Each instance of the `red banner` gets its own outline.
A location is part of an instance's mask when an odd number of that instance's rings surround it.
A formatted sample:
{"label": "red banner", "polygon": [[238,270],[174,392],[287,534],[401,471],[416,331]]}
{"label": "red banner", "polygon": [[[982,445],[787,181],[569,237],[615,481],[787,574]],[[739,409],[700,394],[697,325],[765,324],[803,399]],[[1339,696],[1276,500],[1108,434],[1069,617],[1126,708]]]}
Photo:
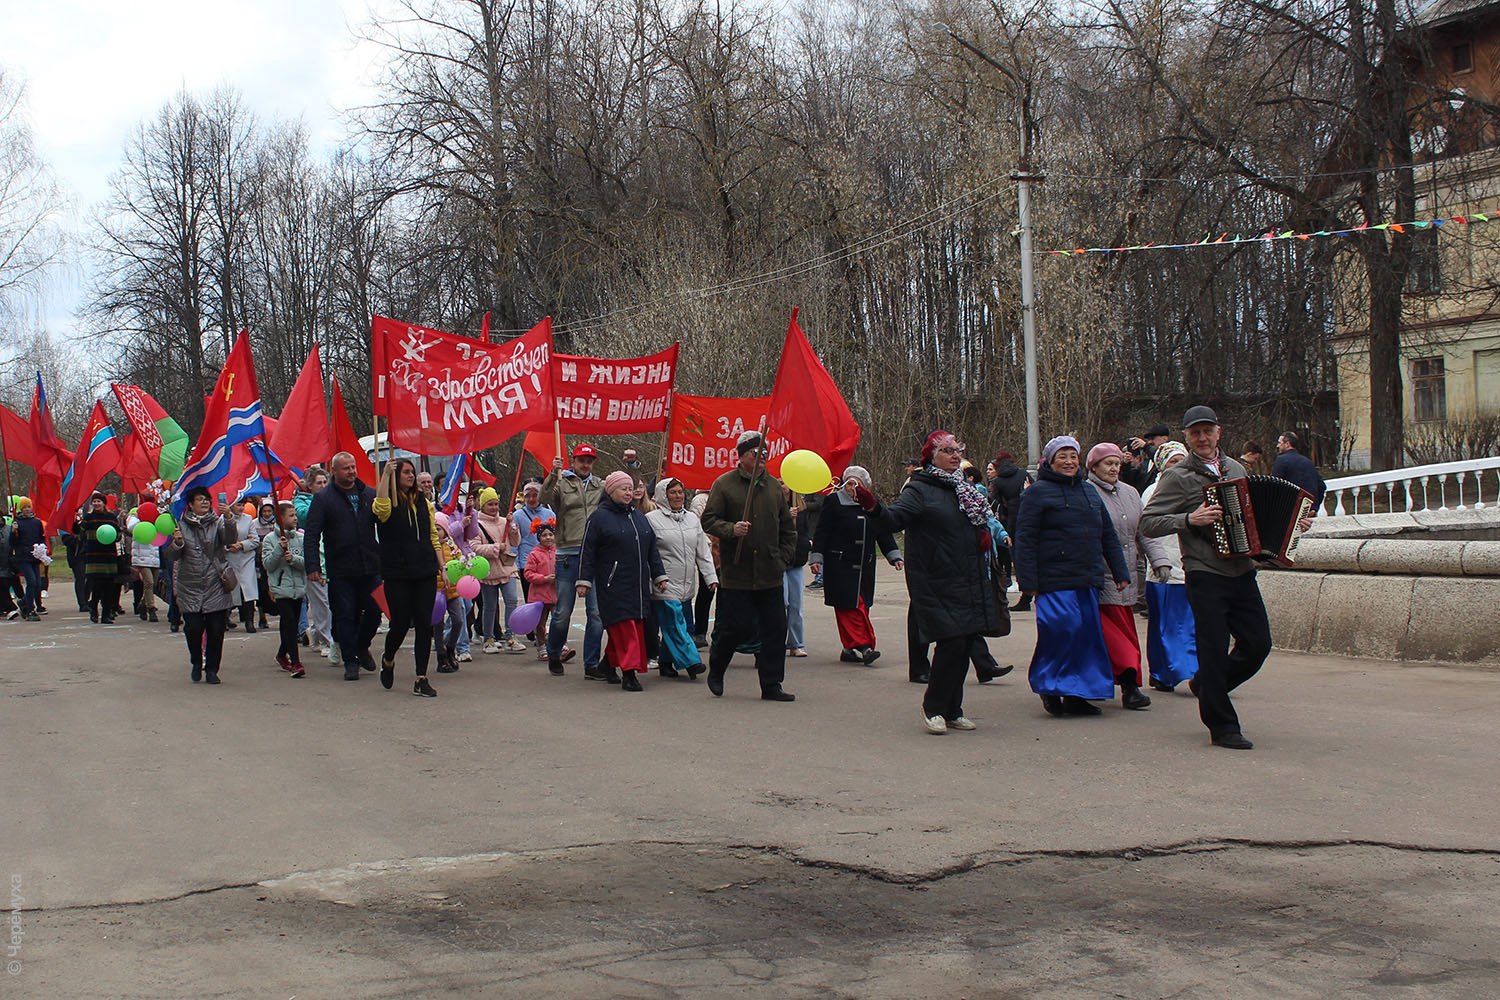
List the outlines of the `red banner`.
{"label": "red banner", "polygon": [[668,349],[652,356],[617,360],[558,354],[554,356],[552,388],[556,416],[564,432],[580,435],[609,435],[663,431],[667,429],[679,346],[675,343]]}
{"label": "red banner", "polygon": [[[702,397],[678,394],[673,399],[667,454],[666,475],[680,480],[689,489],[709,489],[715,479],[738,464],[737,440],[744,431],[760,429],[771,397],[741,398]],[[768,433],[771,456],[766,466],[775,474],[787,449],[786,441]]]}
{"label": "red banner", "polygon": [[375,408],[387,416],[390,439],[397,447],[422,455],[450,455],[492,447],[520,432],[550,421],[552,410],[548,372],[551,359],[551,320],[546,318],[521,337],[497,345],[376,316],[372,318],[372,371]]}

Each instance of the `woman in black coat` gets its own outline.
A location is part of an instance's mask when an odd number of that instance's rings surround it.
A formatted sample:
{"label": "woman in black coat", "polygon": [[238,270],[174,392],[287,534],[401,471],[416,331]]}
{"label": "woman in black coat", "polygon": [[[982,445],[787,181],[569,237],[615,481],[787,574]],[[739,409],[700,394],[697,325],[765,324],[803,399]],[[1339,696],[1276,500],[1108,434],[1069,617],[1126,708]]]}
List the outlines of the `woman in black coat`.
{"label": "woman in black coat", "polygon": [[842,476],[843,487],[829,496],[820,515],[809,563],[814,573],[823,575],[824,605],[834,608],[837,626],[843,648],[841,661],[871,665],[881,655],[875,648],[877,639],[867,610],[873,605],[876,578],[877,548],[898,571],[905,565],[890,530],[875,522],[855,500],[856,490],[860,487],[872,492],[871,476],[862,466],[850,466]]}
{"label": "woman in black coat", "polygon": [[432,506],[417,486],[416,466],[408,459],[400,458],[385,464],[371,509],[377,528],[382,583],[390,620],[380,667],[380,682],[387,691],[394,685],[394,660],[409,630],[415,632],[415,678],[413,694],[422,697],[437,697],[427,678],[433,639],[433,618],[443,549]]}
{"label": "woman in black coat", "polygon": [[635,482],[626,472],[616,471],[604,480],[605,497],[587,521],[581,550],[576,595],[582,599],[597,585],[597,607],[608,636],[609,667],[605,668],[607,681],[618,667],[623,691],[642,691],[639,676],[647,670],[645,623],[652,614],[650,588],[665,592],[669,583],[657,545],[656,535],[645,515],[632,505]]}
{"label": "woman in black coat", "polygon": [[1017,582],[1024,595],[1036,598],[1037,645],[1030,668],[1030,682],[1049,714],[1100,715],[1100,710],[1088,701],[1113,699],[1114,675],[1100,624],[1098,588],[1111,585],[1105,577],[1106,565],[1117,589],[1129,587],[1132,577],[1107,509],[1082,469],[1077,440],[1061,435],[1046,443],[1038,481],[1021,495],[1014,554]]}
{"label": "woman in black coat", "polygon": [[922,640],[936,643],[928,682],[921,711],[927,731],[935,734],[976,728],[962,712],[962,695],[970,648],[976,636],[1001,634],[1002,624],[995,589],[989,577],[991,537],[987,527],[989,509],[984,497],[958,474],[965,448],[949,432],[938,430],[930,434],[921,452],[922,468],[913,475],[899,497],[888,507],[881,507],[867,489],[856,489],[861,506],[873,511],[885,531],[905,530],[905,573],[917,629]]}

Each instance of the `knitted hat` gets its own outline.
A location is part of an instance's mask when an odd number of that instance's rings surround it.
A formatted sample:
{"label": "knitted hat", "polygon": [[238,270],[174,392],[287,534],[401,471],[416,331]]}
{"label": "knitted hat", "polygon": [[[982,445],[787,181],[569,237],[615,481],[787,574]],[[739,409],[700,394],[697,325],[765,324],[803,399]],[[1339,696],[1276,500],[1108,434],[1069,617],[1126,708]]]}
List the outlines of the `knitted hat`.
{"label": "knitted hat", "polygon": [[617,489],[622,486],[633,486],[634,482],[633,478],[627,473],[623,471],[618,470],[611,473],[605,478],[603,486],[606,495],[611,495]]}
{"label": "knitted hat", "polygon": [[845,469],[841,478],[841,482],[845,482],[850,479],[853,478],[859,481],[868,489],[872,489],[872,480],[868,471],[862,466],[852,465]]}
{"label": "knitted hat", "polygon": [[480,491],[478,502],[479,507],[482,508],[492,501],[499,502],[499,496],[497,490],[492,487],[486,487]]}
{"label": "knitted hat", "polygon": [[1061,450],[1065,448],[1071,448],[1076,451],[1082,451],[1079,443],[1074,437],[1067,435],[1060,435],[1049,440],[1043,448],[1042,457],[1042,464],[1050,465],[1054,456]]}
{"label": "knitted hat", "polygon": [[764,438],[758,430],[747,430],[740,435],[737,441],[737,453],[741,458],[750,450],[761,447],[764,443]]}
{"label": "knitted hat", "polygon": [[1086,468],[1092,470],[1096,464],[1108,458],[1115,458],[1124,459],[1124,452],[1119,446],[1111,442],[1102,442],[1092,447],[1086,456]]}

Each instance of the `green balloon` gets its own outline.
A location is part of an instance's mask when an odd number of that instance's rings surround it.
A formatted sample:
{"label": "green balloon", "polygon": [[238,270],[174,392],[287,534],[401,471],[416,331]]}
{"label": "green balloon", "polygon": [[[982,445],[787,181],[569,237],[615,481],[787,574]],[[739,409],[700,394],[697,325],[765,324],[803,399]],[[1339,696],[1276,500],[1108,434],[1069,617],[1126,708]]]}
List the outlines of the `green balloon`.
{"label": "green balloon", "polygon": [[445,567],[448,580],[455,585],[464,574],[464,570],[463,563],[459,560],[455,559],[447,562]]}
{"label": "green balloon", "polygon": [[176,523],[173,517],[170,513],[164,512],[159,515],[154,524],[156,532],[165,535],[171,535],[176,527]]}
{"label": "green balloon", "polygon": [[154,542],[157,532],[154,523],[146,521],[139,521],[132,530],[132,536],[135,542],[142,545],[149,545]]}
{"label": "green balloon", "polygon": [[476,555],[470,559],[468,573],[482,582],[490,574],[490,565],[488,559],[482,556]]}
{"label": "green balloon", "polygon": [[101,544],[109,545],[114,543],[118,538],[118,531],[114,526],[107,524],[99,526],[96,532],[96,540]]}

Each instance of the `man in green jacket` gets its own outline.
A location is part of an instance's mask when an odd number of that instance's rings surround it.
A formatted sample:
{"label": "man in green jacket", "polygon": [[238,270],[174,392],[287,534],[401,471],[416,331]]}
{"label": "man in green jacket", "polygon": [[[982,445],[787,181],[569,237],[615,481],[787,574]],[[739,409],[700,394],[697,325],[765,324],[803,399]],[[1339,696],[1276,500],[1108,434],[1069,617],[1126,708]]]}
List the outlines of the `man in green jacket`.
{"label": "man in green jacket", "polygon": [[761,644],[756,660],[763,700],[791,702],[795,696],[783,690],[787,623],[783,591],[785,569],[793,560],[797,538],[796,526],[778,480],[765,471],[766,451],[761,433],[747,430],[736,441],[740,464],[714,481],[702,518],[704,530],[720,539],[721,563],[716,624],[709,656],[707,685],[714,696],[722,696],[724,676],[737,646],[758,635]]}
{"label": "man in green jacket", "polygon": [[[550,673],[558,677],[564,673],[563,662],[573,654],[565,647],[576,596],[576,586],[582,543],[588,519],[597,508],[603,495],[602,481],[592,475],[597,454],[591,444],[581,442],[572,451],[572,470],[563,470],[561,458],[555,459],[553,469],[542,484],[541,502],[556,513],[556,582],[558,599],[551,622],[547,643]],[[584,650],[584,676],[589,679],[609,679],[610,672],[600,666],[603,632],[595,591],[590,589],[585,598],[586,620]]]}
{"label": "man in green jacket", "polygon": [[1188,597],[1194,616],[1200,670],[1189,685],[1198,698],[1200,716],[1215,746],[1242,751],[1254,746],[1243,734],[1229,693],[1257,673],[1273,648],[1270,625],[1256,579],[1256,563],[1248,556],[1220,558],[1214,539],[1214,526],[1223,519],[1223,510],[1205,502],[1204,487],[1218,481],[1246,477],[1243,465],[1219,450],[1221,427],[1212,408],[1195,405],[1184,414],[1184,438],[1190,452],[1189,458],[1162,473],[1141,518],[1141,529],[1148,537],[1179,536]]}

